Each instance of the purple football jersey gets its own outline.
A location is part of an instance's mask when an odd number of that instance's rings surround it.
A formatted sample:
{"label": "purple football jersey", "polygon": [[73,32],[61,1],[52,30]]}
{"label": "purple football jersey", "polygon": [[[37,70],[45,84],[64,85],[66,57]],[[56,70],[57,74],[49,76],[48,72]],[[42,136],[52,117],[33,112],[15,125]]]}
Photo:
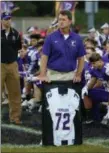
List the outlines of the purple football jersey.
{"label": "purple football jersey", "polygon": [[103,67],[101,68],[103,69],[94,69],[94,67],[91,71],[91,73],[92,77],[96,77],[98,79],[102,81],[103,85],[104,86],[106,91],[109,91],[109,63],[104,63]]}

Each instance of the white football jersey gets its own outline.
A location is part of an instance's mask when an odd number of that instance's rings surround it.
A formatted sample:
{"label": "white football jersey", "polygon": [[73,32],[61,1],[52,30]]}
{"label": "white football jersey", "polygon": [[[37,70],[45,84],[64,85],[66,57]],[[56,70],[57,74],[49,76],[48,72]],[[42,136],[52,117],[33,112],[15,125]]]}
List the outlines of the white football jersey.
{"label": "white football jersey", "polygon": [[74,89],[68,89],[68,93],[63,95],[60,95],[58,92],[58,88],[53,88],[55,89],[51,89],[48,93],[47,91],[46,97],[48,102],[48,109],[49,109],[53,124],[53,137],[54,145],[59,146],[62,144],[62,141],[67,141],[68,145],[70,145],[74,144],[75,136],[75,130],[74,123],[73,121],[76,114],[76,110],[80,109],[79,108],[79,103],[80,99],[79,96]]}

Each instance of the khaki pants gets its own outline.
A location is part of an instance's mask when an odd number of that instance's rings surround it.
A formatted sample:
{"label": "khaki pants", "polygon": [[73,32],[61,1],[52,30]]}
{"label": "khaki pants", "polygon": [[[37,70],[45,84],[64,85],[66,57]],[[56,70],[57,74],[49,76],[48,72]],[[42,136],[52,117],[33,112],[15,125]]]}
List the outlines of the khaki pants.
{"label": "khaki pants", "polygon": [[60,72],[49,69],[47,69],[47,75],[50,81],[65,81],[72,80],[72,82],[76,71],[75,69],[75,71],[67,72]]}
{"label": "khaki pants", "polygon": [[8,91],[9,107],[9,115],[10,121],[16,121],[20,119],[21,115],[21,99],[20,84],[20,80],[18,71],[18,67],[17,62],[14,62],[10,64],[3,64],[2,62],[1,67],[1,91],[3,91],[4,85],[5,83]]}

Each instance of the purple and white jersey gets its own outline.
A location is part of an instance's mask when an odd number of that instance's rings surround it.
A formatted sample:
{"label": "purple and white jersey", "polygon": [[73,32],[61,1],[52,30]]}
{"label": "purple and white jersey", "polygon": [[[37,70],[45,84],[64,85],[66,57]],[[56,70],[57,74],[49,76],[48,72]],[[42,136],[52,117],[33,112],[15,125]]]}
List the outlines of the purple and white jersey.
{"label": "purple and white jersey", "polygon": [[29,61],[28,65],[29,65],[28,69],[28,73],[33,73],[34,69],[35,70],[37,71],[39,68],[39,62],[40,56],[36,48],[32,46],[31,46],[27,49],[28,63]]}
{"label": "purple and white jersey", "polygon": [[62,1],[61,4],[61,8],[62,10],[66,10],[73,11],[73,10],[75,7],[75,1],[73,0],[71,1]]}
{"label": "purple and white jersey", "polygon": [[83,72],[82,75],[82,81],[83,87],[91,78],[91,73],[90,75],[91,66],[89,62],[87,61],[85,61],[84,66]]}
{"label": "purple and white jersey", "polygon": [[46,93],[47,100],[48,104],[48,108],[47,109],[49,110],[53,124],[53,139],[54,145],[59,146],[60,146],[62,141],[65,140],[69,141],[68,142],[68,145],[70,145],[74,144],[75,136],[75,127],[74,120],[76,113],[76,109],[77,111],[79,107],[79,103],[80,99],[79,96],[75,90],[73,89],[68,89],[68,93],[64,95],[60,95],[58,91],[58,88],[54,88],[52,89]]}
{"label": "purple and white jersey", "polygon": [[27,70],[28,61],[28,57],[27,54],[24,58],[18,57],[18,59],[17,60],[19,73],[21,77],[26,77],[26,73],[25,73]]}
{"label": "purple and white jersey", "polygon": [[107,54],[105,54],[102,58],[104,62],[108,62],[109,64],[109,53]]}
{"label": "purple and white jersey", "polygon": [[14,7],[15,9],[15,6],[13,2],[9,1],[1,1],[1,12],[9,12],[9,14]]}
{"label": "purple and white jersey", "polygon": [[96,69],[92,68],[91,73],[92,77],[96,77],[97,79],[101,80],[105,89],[105,90],[109,92],[109,63],[104,63],[104,67],[103,65],[102,69]]}
{"label": "purple and white jersey", "polygon": [[18,70],[20,71],[24,71],[23,68],[23,62],[22,58],[18,57],[17,61],[18,65]]}

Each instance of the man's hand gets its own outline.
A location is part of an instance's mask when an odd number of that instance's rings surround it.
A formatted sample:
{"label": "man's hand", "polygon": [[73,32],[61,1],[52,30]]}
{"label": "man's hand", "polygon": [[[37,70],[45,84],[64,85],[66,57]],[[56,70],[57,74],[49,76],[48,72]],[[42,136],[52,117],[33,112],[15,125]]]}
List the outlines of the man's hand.
{"label": "man's hand", "polygon": [[81,82],[81,75],[77,73],[76,72],[73,79],[73,83]]}
{"label": "man's hand", "polygon": [[50,82],[49,78],[46,76],[38,75],[37,78],[37,80],[39,80],[43,82]]}
{"label": "man's hand", "polygon": [[84,98],[85,97],[83,96],[88,95],[88,90],[87,86],[86,86],[82,88],[82,93],[81,94],[83,100]]}

